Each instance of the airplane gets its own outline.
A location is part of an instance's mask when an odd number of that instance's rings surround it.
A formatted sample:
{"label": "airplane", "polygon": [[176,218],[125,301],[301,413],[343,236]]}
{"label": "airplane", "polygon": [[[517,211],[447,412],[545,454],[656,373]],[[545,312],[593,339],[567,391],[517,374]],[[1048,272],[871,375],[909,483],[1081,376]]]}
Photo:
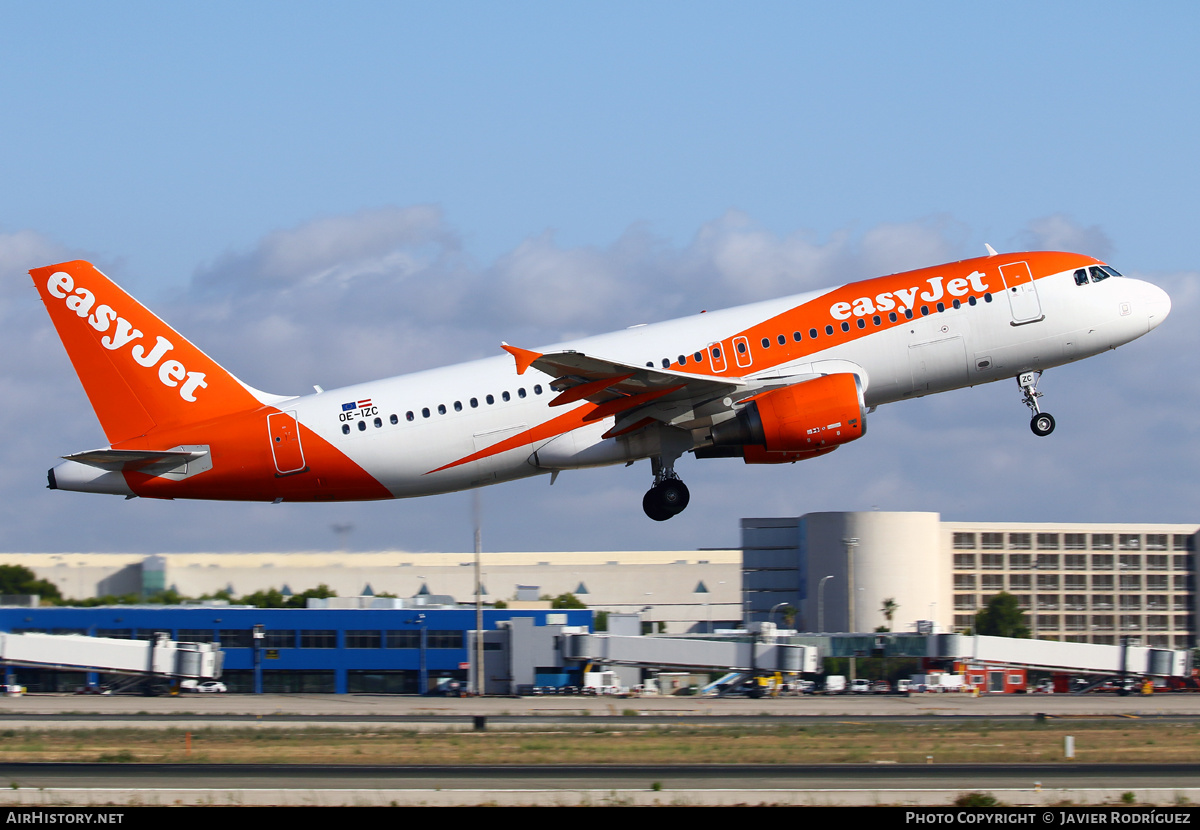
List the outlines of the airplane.
{"label": "airplane", "polygon": [[245,385],[84,260],[31,269],[30,273],[110,445],[66,456],[47,473],[50,489],[146,497],[280,502],[370,500],[426,496],[546,474],[650,460],[653,480],[641,506],[650,520],[666,521],[686,509],[691,495],[674,468],[687,452],[699,459],[741,457],[747,465],[789,463],[825,455],[866,433],[866,417],[879,405],[1015,377],[1035,435],[1050,435],[1056,421],[1040,407],[1038,383],[1045,370],[1119,347],[1157,328],[1171,311],[1170,297],[1154,284],[1124,276],[1097,258],[1067,252],[998,253],[989,245],[985,256],[532,349],[501,343],[504,355],[301,396],[273,395]]}

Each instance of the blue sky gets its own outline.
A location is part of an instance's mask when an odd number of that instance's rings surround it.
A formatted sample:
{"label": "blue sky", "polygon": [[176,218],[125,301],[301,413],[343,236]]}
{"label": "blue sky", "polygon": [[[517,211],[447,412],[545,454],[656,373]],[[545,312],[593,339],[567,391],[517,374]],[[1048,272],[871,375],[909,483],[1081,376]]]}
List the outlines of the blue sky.
{"label": "blue sky", "polygon": [[66,258],[86,256],[250,384],[289,394],[495,353],[499,339],[531,345],[977,254],[984,248],[1063,247],[1097,255],[1172,292],[1176,311],[1164,327],[1117,353],[1048,373],[1042,385],[1060,430],[1042,442],[1032,437],[1014,385],[1002,384],[884,408],[871,417],[868,438],[823,460],[775,469],[685,459],[679,470],[692,487],[693,508],[662,527],[640,514],[649,465],[539,479],[484,491],[485,544],[492,549],[681,548],[737,544],[737,518],[843,509],[934,509],[952,519],[1198,521],[1193,325],[1200,287],[1194,246],[1200,68],[1192,40],[1200,15],[1195,4],[1013,3],[985,9],[957,3],[302,3],[0,3],[0,345],[0,423],[12,440],[0,450],[0,550],[223,550],[334,547],[333,523],[352,522],[351,548],[470,549],[470,496],[454,495],[415,502],[337,506],[142,503],[44,490],[44,473],[57,456],[104,442],[24,270]]}

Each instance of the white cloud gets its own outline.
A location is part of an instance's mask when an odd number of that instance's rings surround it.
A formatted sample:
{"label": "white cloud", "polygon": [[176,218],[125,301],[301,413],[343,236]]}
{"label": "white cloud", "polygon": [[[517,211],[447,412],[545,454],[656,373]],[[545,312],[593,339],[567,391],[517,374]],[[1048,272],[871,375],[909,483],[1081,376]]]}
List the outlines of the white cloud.
{"label": "white cloud", "polygon": [[1081,227],[1066,215],[1060,213],[1031,220],[1022,232],[1017,235],[1021,248],[1028,250],[1054,250],[1088,254],[1102,260],[1108,260],[1114,249],[1113,243],[1106,233],[1098,226]]}

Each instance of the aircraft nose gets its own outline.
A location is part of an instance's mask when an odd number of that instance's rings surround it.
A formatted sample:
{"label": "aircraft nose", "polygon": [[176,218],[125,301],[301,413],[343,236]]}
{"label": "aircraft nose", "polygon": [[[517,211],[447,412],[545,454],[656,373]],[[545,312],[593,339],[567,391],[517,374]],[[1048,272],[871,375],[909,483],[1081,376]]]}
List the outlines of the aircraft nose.
{"label": "aircraft nose", "polygon": [[1143,283],[1143,296],[1140,304],[1147,314],[1148,331],[1152,330],[1162,323],[1170,313],[1171,307],[1171,300],[1168,294],[1162,289],[1150,283]]}

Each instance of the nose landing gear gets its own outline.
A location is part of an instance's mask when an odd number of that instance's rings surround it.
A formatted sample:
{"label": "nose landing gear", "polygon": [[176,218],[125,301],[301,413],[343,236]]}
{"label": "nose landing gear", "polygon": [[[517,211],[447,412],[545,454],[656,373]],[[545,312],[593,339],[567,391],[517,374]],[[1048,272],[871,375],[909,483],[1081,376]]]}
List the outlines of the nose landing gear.
{"label": "nose landing gear", "polygon": [[659,458],[653,458],[652,462],[655,478],[654,485],[643,496],[643,509],[647,516],[655,521],[665,521],[685,510],[690,500],[690,494],[688,488],[675,474],[672,466],[666,464]]}
{"label": "nose landing gear", "polygon": [[1055,427],[1055,420],[1051,414],[1042,412],[1037,400],[1043,394],[1036,389],[1042,374],[1042,370],[1024,372],[1017,377],[1017,382],[1023,393],[1023,403],[1028,406],[1033,414],[1030,423],[1031,430],[1036,435],[1043,437],[1052,433]]}

